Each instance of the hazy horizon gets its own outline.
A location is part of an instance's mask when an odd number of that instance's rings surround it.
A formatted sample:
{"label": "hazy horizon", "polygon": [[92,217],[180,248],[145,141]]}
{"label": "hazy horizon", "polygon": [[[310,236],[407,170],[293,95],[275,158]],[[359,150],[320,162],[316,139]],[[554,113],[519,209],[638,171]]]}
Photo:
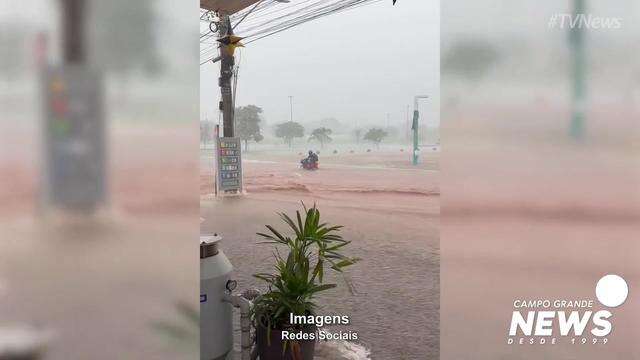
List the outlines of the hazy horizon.
{"label": "hazy horizon", "polygon": [[[238,80],[236,106],[256,105],[264,109],[263,118],[270,125],[290,120],[289,96],[293,96],[293,119],[303,124],[317,122],[324,118],[334,118],[350,127],[386,125],[402,127],[406,125],[408,105],[410,115],[413,110],[413,97],[418,94],[426,94],[432,98],[420,103],[425,126],[437,126],[439,122],[439,63],[440,59],[439,2],[430,0],[418,2],[400,1],[393,7],[390,0],[376,3],[307,23],[255,42],[238,51],[236,60],[240,65]],[[219,90],[217,83],[219,64],[208,63],[200,67],[200,120],[218,121]]]}

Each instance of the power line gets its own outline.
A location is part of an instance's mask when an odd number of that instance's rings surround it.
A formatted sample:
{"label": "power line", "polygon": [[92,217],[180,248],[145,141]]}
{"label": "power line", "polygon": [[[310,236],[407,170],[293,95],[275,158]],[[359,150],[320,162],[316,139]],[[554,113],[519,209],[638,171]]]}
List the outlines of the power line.
{"label": "power line", "polygon": [[262,2],[264,0],[259,0],[247,13],[243,15],[241,19],[234,25],[233,24],[232,29],[234,29],[247,18],[247,16],[251,14]]}
{"label": "power line", "polygon": [[[258,36],[249,41],[245,43],[248,44],[256,41],[276,34],[307,22],[314,20],[339,12],[347,10],[353,7],[353,8],[357,7],[352,5],[353,6],[347,6],[341,7],[325,13],[320,13],[311,17],[287,24],[283,26],[280,26],[247,36],[247,38]],[[365,0],[362,2],[371,3],[375,3],[383,0]],[[360,4],[358,7],[366,4]],[[257,35],[265,34],[261,36]]]}
{"label": "power line", "polygon": [[[296,26],[337,13],[380,2],[381,0],[305,0],[289,5],[284,6],[274,0],[262,0],[252,7],[236,14],[231,18],[235,23],[234,28],[239,27],[237,33],[244,38],[249,40],[246,44],[274,35]],[[201,58],[206,58],[201,65],[206,63],[216,58],[218,46],[217,42],[206,42],[216,36],[214,32],[206,30],[200,34],[201,50]],[[201,20],[209,16],[201,13]]]}
{"label": "power line", "polygon": [[334,1],[320,0],[280,16],[263,22],[250,28],[241,30],[245,33],[249,33],[244,37],[251,37],[261,35],[267,32],[274,32],[283,29],[290,28],[297,25],[342,11],[351,8],[364,4],[378,2],[374,0],[360,0]]}

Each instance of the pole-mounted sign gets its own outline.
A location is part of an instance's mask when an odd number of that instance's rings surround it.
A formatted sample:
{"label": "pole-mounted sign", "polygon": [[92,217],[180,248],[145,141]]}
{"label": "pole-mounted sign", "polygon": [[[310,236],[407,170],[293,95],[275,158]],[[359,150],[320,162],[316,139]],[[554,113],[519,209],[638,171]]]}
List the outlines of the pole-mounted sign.
{"label": "pole-mounted sign", "polygon": [[217,165],[217,189],[219,194],[224,195],[230,195],[241,194],[242,190],[242,178],[241,155],[241,142],[240,138],[234,137],[217,137],[216,148],[218,162]]}
{"label": "pole-mounted sign", "polygon": [[42,200],[44,206],[84,212],[92,211],[107,202],[106,165],[106,147],[105,124],[103,109],[102,78],[98,72],[88,69],[85,65],[73,64],[65,66],[49,67],[43,77],[44,95],[44,155],[46,160],[44,163]]}

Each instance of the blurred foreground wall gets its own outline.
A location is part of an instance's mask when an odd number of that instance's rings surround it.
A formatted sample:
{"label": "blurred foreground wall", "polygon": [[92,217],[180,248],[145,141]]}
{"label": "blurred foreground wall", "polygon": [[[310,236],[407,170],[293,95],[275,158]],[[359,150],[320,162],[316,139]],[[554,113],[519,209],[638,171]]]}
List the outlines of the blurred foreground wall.
{"label": "blurred foreground wall", "polygon": [[[639,357],[640,285],[640,176],[638,144],[640,140],[640,5],[634,1],[494,1],[442,1],[442,142],[445,146],[442,161],[442,300],[441,359],[630,359]],[[546,344],[540,345],[540,336],[508,336],[513,311],[539,310],[558,311],[586,310],[553,307],[554,300],[594,300],[592,311],[610,310],[612,330],[605,343],[590,332],[593,325],[590,321],[582,336],[559,336],[557,318],[553,322],[553,336],[545,336]],[[602,305],[595,296],[596,283],[605,274],[617,274],[625,279],[630,289],[625,303],[613,309]],[[575,3],[584,6],[581,13],[593,18],[618,19],[620,26],[574,29],[560,20],[573,12]],[[549,309],[514,309],[514,300],[546,300],[552,301]],[[577,135],[571,125],[575,113],[582,114],[581,131]],[[517,344],[524,337],[524,345]]]}
{"label": "blurred foreground wall", "polygon": [[[184,314],[195,307],[198,274],[195,247],[198,236],[198,21],[198,2],[150,1],[31,0],[18,2],[0,1],[0,330],[4,334],[19,334],[20,341],[45,346],[44,359],[158,359],[197,358],[198,324]],[[69,25],[76,30],[73,41],[82,41],[82,59],[69,59],[63,48],[69,40],[64,31]],[[75,2],[83,5],[80,13],[66,17],[62,5]],[[186,335],[179,340],[172,337],[169,324],[184,330]],[[0,340],[0,352],[8,345]]]}

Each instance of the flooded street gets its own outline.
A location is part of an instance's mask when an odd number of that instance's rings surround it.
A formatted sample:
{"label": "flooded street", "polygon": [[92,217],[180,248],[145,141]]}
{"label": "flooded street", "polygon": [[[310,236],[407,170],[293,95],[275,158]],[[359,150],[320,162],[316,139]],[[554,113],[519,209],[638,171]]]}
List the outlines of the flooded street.
{"label": "flooded street", "polygon": [[[204,170],[202,174],[201,191],[204,199],[201,203],[202,231],[220,233],[223,237],[222,247],[234,266],[240,289],[263,285],[251,277],[253,273],[272,270],[272,247],[258,243],[256,232],[262,232],[266,223],[285,230],[276,212],[292,214],[301,207],[301,201],[308,205],[317,204],[324,221],[343,226],[342,236],[352,242],[348,254],[362,259],[346,272],[351,286],[346,286],[342,279],[329,279],[338,283],[338,288],[326,292],[320,297],[321,314],[345,314],[350,316],[351,325],[332,327],[333,331],[358,332],[358,342],[371,350],[371,359],[438,359],[439,333],[439,189],[436,153],[428,155],[423,165],[412,169],[405,153],[397,151],[373,154],[358,154],[321,158],[320,170],[313,172],[301,170],[296,165],[294,154],[268,161],[249,158],[245,163],[245,185],[247,194],[241,197],[214,198],[205,192],[212,176]],[[206,164],[208,158],[205,152],[200,160]]]}

